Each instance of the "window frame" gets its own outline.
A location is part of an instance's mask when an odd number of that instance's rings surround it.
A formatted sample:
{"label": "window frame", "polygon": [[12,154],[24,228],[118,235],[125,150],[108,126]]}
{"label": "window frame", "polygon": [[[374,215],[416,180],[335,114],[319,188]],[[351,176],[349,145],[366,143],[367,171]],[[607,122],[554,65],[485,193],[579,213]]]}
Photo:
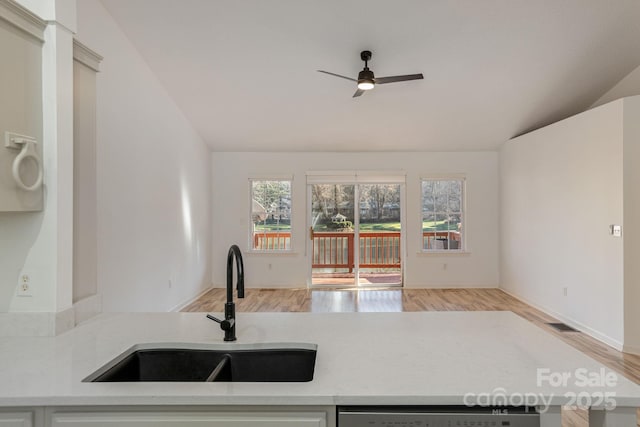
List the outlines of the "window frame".
{"label": "window frame", "polygon": [[[294,217],[293,176],[265,175],[267,176],[251,176],[248,180],[249,189],[248,206],[249,215],[248,222],[248,252],[254,254],[290,254],[294,252],[294,246],[293,219]],[[290,224],[289,229],[289,247],[282,249],[260,249],[254,247],[254,239],[255,237],[253,215],[253,198],[254,200],[253,185],[254,182],[268,182],[266,181],[279,182],[288,182],[290,189],[289,198],[290,196],[289,217]]]}
{"label": "window frame", "polygon": [[[439,254],[437,255],[449,254],[453,255],[458,254],[468,254],[467,245],[467,218],[468,214],[467,209],[467,177],[463,174],[439,174],[437,175],[429,174],[420,177],[419,194],[419,198],[420,216],[419,253],[428,254]],[[427,181],[459,181],[461,184],[460,209],[460,223],[463,225],[460,231],[460,243],[458,249],[446,249],[442,248],[426,249],[424,246],[424,213],[423,208],[424,204],[423,195],[423,183]],[[448,210],[447,214],[451,213]]]}

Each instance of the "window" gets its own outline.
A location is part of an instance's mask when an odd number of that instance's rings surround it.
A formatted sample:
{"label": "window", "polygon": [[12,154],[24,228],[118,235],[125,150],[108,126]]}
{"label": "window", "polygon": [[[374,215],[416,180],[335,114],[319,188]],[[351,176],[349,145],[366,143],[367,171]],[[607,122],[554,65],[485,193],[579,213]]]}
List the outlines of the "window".
{"label": "window", "polygon": [[251,195],[251,219],[250,246],[253,251],[291,251],[291,180],[264,180],[250,179]]}
{"label": "window", "polygon": [[445,179],[422,179],[421,187],[422,193],[422,250],[424,251],[462,250],[464,242],[463,224],[464,214],[464,186],[465,182],[463,178]]}

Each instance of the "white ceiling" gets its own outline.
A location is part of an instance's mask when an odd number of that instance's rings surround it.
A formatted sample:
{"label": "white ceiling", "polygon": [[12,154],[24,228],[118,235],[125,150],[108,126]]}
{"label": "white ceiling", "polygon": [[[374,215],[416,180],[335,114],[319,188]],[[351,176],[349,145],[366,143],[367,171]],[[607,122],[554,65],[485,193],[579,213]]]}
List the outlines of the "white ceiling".
{"label": "white ceiling", "polygon": [[[583,111],[640,63],[640,0],[627,0],[219,0],[101,0],[196,129],[214,151],[449,151],[494,149],[513,136]],[[320,69],[355,77],[363,65],[358,53],[365,48],[374,51],[370,67],[379,76],[423,72],[425,80],[380,86],[359,98],[351,98],[355,88],[352,82],[315,72]]]}

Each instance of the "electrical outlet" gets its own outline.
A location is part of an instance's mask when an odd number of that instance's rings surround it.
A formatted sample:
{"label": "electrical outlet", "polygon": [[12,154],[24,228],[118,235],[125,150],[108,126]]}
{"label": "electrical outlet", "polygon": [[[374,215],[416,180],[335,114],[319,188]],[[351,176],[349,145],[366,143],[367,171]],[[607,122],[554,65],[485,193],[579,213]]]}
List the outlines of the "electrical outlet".
{"label": "electrical outlet", "polygon": [[611,225],[611,234],[615,237],[621,237],[622,232],[621,230],[621,226],[619,225]]}
{"label": "electrical outlet", "polygon": [[563,294],[565,297],[568,296],[568,287],[563,287]]}
{"label": "electrical outlet", "polygon": [[28,272],[24,271],[20,273],[18,280],[18,284],[17,295],[20,296],[32,296],[32,286],[33,288],[32,279],[32,275]]}

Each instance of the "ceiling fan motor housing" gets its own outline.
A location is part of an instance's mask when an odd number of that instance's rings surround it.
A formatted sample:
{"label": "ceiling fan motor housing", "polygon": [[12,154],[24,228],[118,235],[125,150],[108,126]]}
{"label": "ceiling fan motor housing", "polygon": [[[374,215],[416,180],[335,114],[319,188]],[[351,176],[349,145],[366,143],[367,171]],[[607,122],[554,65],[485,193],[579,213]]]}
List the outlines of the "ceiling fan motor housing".
{"label": "ceiling fan motor housing", "polygon": [[370,70],[368,68],[359,72],[358,77],[358,83],[366,82],[373,83],[374,83],[374,73]]}

